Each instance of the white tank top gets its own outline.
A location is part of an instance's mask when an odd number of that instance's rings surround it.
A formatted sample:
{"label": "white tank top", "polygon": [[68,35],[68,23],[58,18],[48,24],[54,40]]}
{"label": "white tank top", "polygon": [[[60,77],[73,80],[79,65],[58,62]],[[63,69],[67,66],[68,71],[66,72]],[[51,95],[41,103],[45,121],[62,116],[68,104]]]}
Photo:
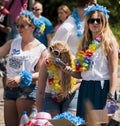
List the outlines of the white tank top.
{"label": "white tank top", "polygon": [[42,44],[40,44],[32,49],[25,51],[23,51],[21,47],[21,43],[22,39],[20,38],[17,39],[13,40],[13,43],[12,41],[10,52],[8,56],[7,63],[7,76],[8,78],[13,77],[19,75],[20,72],[25,70],[26,71],[33,73],[35,72],[35,67],[38,62],[39,59],[43,50],[47,48]]}
{"label": "white tank top", "polygon": [[96,52],[95,51],[92,57],[91,56],[92,60],[89,70],[85,71],[84,70],[81,74],[83,80],[107,80],[111,77],[110,76],[108,65],[108,61],[106,56],[104,55],[103,55],[101,47],[97,49]]}

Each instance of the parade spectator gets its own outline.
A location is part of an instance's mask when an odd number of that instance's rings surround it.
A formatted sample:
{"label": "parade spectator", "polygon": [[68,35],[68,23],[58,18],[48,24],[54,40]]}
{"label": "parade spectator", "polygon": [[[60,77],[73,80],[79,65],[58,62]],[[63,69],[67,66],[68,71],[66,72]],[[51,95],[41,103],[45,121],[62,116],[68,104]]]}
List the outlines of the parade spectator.
{"label": "parade spectator", "polygon": [[59,6],[57,10],[58,14],[58,24],[55,26],[54,31],[55,32],[56,32],[63,22],[71,15],[71,11],[67,5],[62,5],[60,6]]}
{"label": "parade spectator", "polygon": [[45,24],[43,23],[35,17],[33,13],[26,10],[21,12],[19,17],[17,18],[16,25],[19,32],[20,33],[20,37],[12,40],[7,41],[0,49],[0,57],[4,56],[8,54],[7,67],[7,76],[6,85],[4,91],[4,121],[6,126],[18,126],[23,111],[27,111],[28,117],[30,114],[33,106],[35,107],[37,84],[36,86],[39,73],[39,69],[41,62],[46,54],[46,47],[36,39],[34,38],[33,33],[34,32],[43,32],[43,27],[41,27]]}
{"label": "parade spectator", "polygon": [[43,11],[43,7],[42,3],[38,2],[35,2],[33,5],[32,9],[34,14],[36,14],[34,15],[45,23],[45,31],[41,34],[37,35],[39,34],[34,34],[35,37],[47,47],[48,47],[52,38],[52,34],[54,31],[53,26],[50,20],[47,18],[41,15]]}
{"label": "parade spectator", "polygon": [[58,67],[56,60],[56,58],[60,58],[61,60],[67,64],[68,64],[73,68],[75,68],[74,59],[75,58],[72,54],[70,50],[67,45],[64,42],[58,41],[56,42],[55,42],[50,45],[48,54],[45,60],[43,60],[43,61],[40,68],[39,75],[38,86],[36,102],[37,106],[38,112],[42,111],[46,111],[50,113],[52,116],[53,117],[58,114],[63,113],[63,112],[68,110],[69,106],[69,105],[75,94],[75,91],[78,89],[79,85],[80,84],[76,84],[76,79],[67,74],[60,69],[60,67]]}
{"label": "parade spectator", "polygon": [[[5,7],[5,2],[6,1],[2,0],[0,2],[0,48],[7,40],[7,36],[9,32],[10,34],[11,30],[11,17],[9,12]],[[6,57],[2,57],[1,59],[0,57],[0,75],[2,78],[3,87],[5,87],[6,75]]]}
{"label": "parade spectator", "polygon": [[78,98],[77,109],[77,116],[83,117],[84,119],[85,111],[85,101],[88,100],[92,103],[93,107],[93,109],[104,109],[104,108],[106,104],[107,98],[113,100],[114,103],[114,99],[117,81],[118,61],[118,44],[115,37],[112,32],[109,26],[108,18],[109,16],[109,11],[104,7],[98,4],[95,5],[90,7],[88,7],[85,11],[85,16],[86,18],[83,36],[80,42],[79,41],[79,45],[76,58],[76,71],[72,73],[69,71],[71,70],[68,66],[68,73],[71,73],[71,75],[82,78],[81,86],[80,86]]}

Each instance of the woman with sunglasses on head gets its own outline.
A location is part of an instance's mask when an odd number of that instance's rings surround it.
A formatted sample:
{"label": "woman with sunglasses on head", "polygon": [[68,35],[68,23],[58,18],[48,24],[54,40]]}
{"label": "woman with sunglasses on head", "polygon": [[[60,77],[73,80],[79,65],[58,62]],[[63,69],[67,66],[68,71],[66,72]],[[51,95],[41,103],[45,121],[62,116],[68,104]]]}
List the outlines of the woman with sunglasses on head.
{"label": "woman with sunglasses on head", "polygon": [[55,41],[57,42],[52,43],[49,48],[47,57],[46,58],[42,63],[40,68],[39,75],[38,86],[36,102],[38,111],[45,111],[49,112],[52,116],[52,117],[65,111],[67,111],[69,105],[71,101],[75,94],[75,90],[79,87],[79,83],[77,86],[76,82],[76,79],[74,78],[62,71],[58,64],[59,62],[59,61],[63,61],[65,63],[60,62],[61,66],[62,65],[61,67],[65,67],[66,64],[70,65],[74,70],[75,67],[74,58],[71,53],[69,48],[68,47],[65,43],[60,41]]}
{"label": "woman with sunglasses on head", "polygon": [[36,82],[38,78],[39,72],[39,68],[41,64],[42,59],[45,57],[46,53],[46,47],[42,44],[36,39],[34,38],[33,33],[36,32],[38,33],[43,32],[44,28],[44,23],[39,20],[34,16],[32,12],[26,11],[22,11],[17,19],[17,28],[21,36],[20,38],[17,38],[13,40],[10,40],[3,45],[0,49],[0,56],[3,56],[8,54],[7,67],[7,78],[5,87],[4,92],[4,117],[5,125],[8,126],[19,126],[19,122],[23,111],[27,111],[28,117],[31,112],[32,108],[36,106],[35,99],[36,101],[36,93],[37,87]]}
{"label": "woman with sunglasses on head", "polygon": [[109,15],[108,14],[109,11],[104,7],[100,5],[96,4],[96,5],[89,7],[85,10],[85,14],[86,18],[83,36],[80,42],[77,53],[76,58],[76,71],[72,72],[70,67],[69,66],[64,69],[65,72],[71,73],[72,76],[77,77],[82,77],[82,80],[81,85],[79,91],[77,107],[77,116],[84,117],[85,115],[85,104],[84,106],[85,100],[89,100],[92,104],[94,109],[102,109],[105,107],[107,99],[108,98],[113,100],[114,98],[115,91],[117,82],[118,60],[118,45],[116,40],[109,26],[108,19]]}

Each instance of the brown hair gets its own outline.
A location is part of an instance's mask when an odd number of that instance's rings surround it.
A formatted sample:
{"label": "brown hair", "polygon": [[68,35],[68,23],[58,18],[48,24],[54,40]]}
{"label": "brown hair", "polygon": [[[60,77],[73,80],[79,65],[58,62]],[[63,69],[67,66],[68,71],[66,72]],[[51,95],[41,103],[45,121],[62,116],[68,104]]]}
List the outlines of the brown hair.
{"label": "brown hair", "polygon": [[58,7],[58,11],[61,10],[63,10],[68,16],[71,15],[71,11],[67,5],[62,5]]}
{"label": "brown hair", "polygon": [[77,6],[81,8],[85,8],[87,4],[88,5],[89,5],[97,3],[97,0],[77,0]]}

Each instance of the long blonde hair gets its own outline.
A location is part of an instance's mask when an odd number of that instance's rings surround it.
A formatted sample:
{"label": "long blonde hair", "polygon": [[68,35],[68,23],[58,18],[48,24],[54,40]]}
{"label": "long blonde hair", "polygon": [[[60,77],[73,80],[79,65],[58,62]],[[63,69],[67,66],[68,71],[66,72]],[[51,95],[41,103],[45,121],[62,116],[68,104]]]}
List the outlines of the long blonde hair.
{"label": "long blonde hair", "polygon": [[88,22],[88,18],[89,20],[91,16],[96,12],[97,12],[100,17],[102,20],[102,29],[100,34],[102,37],[102,41],[101,46],[104,54],[107,56],[110,50],[112,50],[112,46],[111,45],[112,43],[116,43],[117,45],[117,43],[116,39],[111,30],[109,24],[108,20],[104,14],[105,13],[103,13],[99,11],[94,11],[95,12],[91,12],[86,18],[84,29],[83,36],[81,40],[80,41],[78,48],[78,52],[84,48],[87,43],[92,41],[93,40],[91,31],[90,30],[88,24],[89,26]]}
{"label": "long blonde hair", "polygon": [[[72,60],[72,57],[73,59],[72,54],[68,46],[64,42],[56,41],[57,42],[53,42],[50,46],[51,46],[56,50],[60,51],[60,55],[59,58],[66,64],[70,66],[73,64],[71,64]],[[59,76],[60,74],[59,79],[61,81],[60,85],[61,83],[63,97],[66,97],[71,90],[71,77],[70,75],[66,73],[59,69],[61,68],[57,67],[55,68],[57,69]],[[52,54],[51,52],[48,57],[48,59],[49,61],[54,63],[55,65],[55,58]]]}

